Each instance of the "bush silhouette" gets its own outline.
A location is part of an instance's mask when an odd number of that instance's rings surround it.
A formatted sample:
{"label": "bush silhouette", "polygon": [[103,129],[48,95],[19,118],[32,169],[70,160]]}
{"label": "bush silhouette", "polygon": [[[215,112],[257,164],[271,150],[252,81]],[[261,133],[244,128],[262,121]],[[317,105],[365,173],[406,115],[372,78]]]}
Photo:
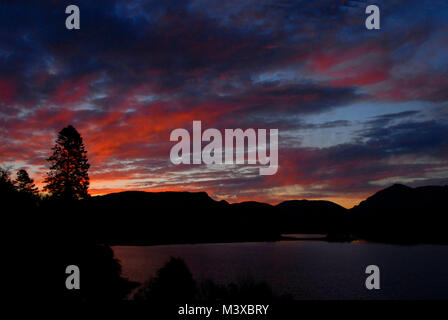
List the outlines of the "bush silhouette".
{"label": "bush silhouette", "polygon": [[[81,290],[65,290],[65,288],[61,287],[66,298],[74,300],[89,301],[119,301],[124,300],[133,289],[139,285],[139,283],[133,282],[122,277],[122,270],[119,261],[115,258],[112,250],[109,246],[105,245],[78,242],[74,244],[69,244],[60,251],[60,261],[62,262],[60,270],[64,270],[67,265],[73,264],[79,267],[81,274]],[[62,278],[59,282],[61,285],[65,283]],[[67,274],[61,274],[65,280]]]}
{"label": "bush silhouette", "polygon": [[193,301],[196,293],[196,285],[191,273],[183,260],[175,258],[171,258],[162,268],[158,270],[156,277],[145,284],[135,295],[135,300],[141,300],[160,301],[166,303],[184,303]]}
{"label": "bush silhouette", "polygon": [[156,277],[145,283],[137,292],[133,298],[138,301],[147,301],[151,303],[176,304],[180,304],[192,302],[204,302],[208,303],[221,302],[237,303],[246,302],[258,303],[293,299],[288,295],[278,296],[274,294],[270,286],[264,282],[258,282],[249,277],[244,278],[236,283],[231,283],[223,285],[217,284],[211,280],[207,280],[197,283],[193,278],[191,273],[183,260],[176,258],[171,258],[162,268],[158,270]]}

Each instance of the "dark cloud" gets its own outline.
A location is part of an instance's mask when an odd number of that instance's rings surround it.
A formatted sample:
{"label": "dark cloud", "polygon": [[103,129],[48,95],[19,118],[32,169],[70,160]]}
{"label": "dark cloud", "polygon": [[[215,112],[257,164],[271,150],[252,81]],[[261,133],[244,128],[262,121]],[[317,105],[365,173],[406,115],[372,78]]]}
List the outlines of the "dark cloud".
{"label": "dark cloud", "polygon": [[373,146],[377,146],[381,148],[381,152],[388,154],[397,155],[409,153],[426,153],[427,156],[438,156],[442,152],[446,151],[448,147],[448,121],[443,121],[431,120],[433,121],[411,122],[403,123],[386,127],[376,127],[366,130],[362,137],[369,139],[368,143]]}

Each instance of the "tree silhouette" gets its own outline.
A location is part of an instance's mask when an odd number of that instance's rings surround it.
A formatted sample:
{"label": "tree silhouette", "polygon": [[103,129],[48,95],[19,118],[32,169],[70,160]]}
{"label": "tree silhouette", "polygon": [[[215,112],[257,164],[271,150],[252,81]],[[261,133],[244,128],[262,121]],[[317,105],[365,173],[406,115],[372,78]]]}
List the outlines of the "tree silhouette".
{"label": "tree silhouette", "polygon": [[6,168],[0,167],[0,205],[3,212],[8,212],[8,210],[17,210],[18,207],[22,208],[25,203],[21,198],[19,193],[16,188],[15,181],[11,179],[10,170]]}
{"label": "tree silhouette", "polygon": [[29,194],[35,196],[38,194],[38,188],[34,185],[34,180],[30,178],[26,170],[22,169],[17,172],[16,187],[19,192],[21,192]]}
{"label": "tree silhouette", "polygon": [[16,191],[14,181],[11,180],[10,176],[10,172],[8,169],[0,167],[0,195],[5,196],[6,196]]}
{"label": "tree silhouette", "polygon": [[50,169],[45,180],[45,184],[44,190],[49,191],[54,198],[61,199],[70,200],[88,198],[88,193],[89,181],[88,170],[90,166],[88,162],[87,155],[82,137],[74,127],[70,125],[61,130],[58,135],[55,146],[52,148],[53,154],[47,160],[51,164]]}

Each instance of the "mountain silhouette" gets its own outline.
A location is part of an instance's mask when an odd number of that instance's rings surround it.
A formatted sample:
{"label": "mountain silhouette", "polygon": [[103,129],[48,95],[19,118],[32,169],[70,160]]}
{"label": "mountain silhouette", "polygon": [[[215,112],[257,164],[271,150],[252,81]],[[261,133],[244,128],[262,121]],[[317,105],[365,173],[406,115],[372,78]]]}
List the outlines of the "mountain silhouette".
{"label": "mountain silhouette", "polygon": [[95,233],[101,230],[101,237],[114,243],[175,243],[196,242],[278,240],[283,233],[321,233],[325,234],[342,228],[345,224],[346,209],[334,203],[327,201],[296,200],[283,202],[275,206],[266,203],[251,201],[230,204],[225,201],[215,201],[204,192],[149,192],[127,191],[96,197],[80,202],[83,207],[77,212],[89,212],[86,218],[90,219],[89,225]]}
{"label": "mountain silhouette", "polygon": [[37,220],[44,226],[51,226],[52,237],[59,239],[70,239],[75,235],[82,235],[83,239],[92,243],[119,244],[155,244],[254,241],[273,241],[282,239],[282,234],[301,233],[328,234],[330,239],[341,240],[356,238],[378,241],[412,243],[446,243],[448,238],[446,227],[448,222],[446,204],[448,197],[448,186],[430,186],[413,188],[402,185],[393,185],[374,194],[353,208],[348,210],[330,201],[298,200],[289,200],[276,205],[252,201],[231,204],[224,200],[216,201],[204,192],[154,192],[132,191],[114,193],[71,202],[52,200],[41,201],[38,207],[29,209],[33,214],[30,218]]}
{"label": "mountain silhouette", "polygon": [[390,187],[379,191],[356,206],[352,210],[358,210],[362,209],[375,210],[385,209],[387,210],[392,208],[399,209],[414,209],[416,208],[421,209],[430,208],[438,206],[442,206],[446,202],[446,198],[448,190],[448,186],[428,186],[413,188],[400,184],[395,184]]}
{"label": "mountain silhouette", "polygon": [[272,220],[269,214],[270,204],[257,204],[253,202],[230,204],[225,201],[215,201],[204,192],[153,192],[127,191],[101,196],[97,196],[87,200],[77,202],[77,212],[83,212],[78,221],[85,221],[84,228],[87,234],[102,241],[116,243],[145,243],[149,244],[158,243],[214,242],[222,241],[271,240],[278,238],[279,233],[272,225]]}
{"label": "mountain silhouette", "polygon": [[282,233],[318,233],[327,234],[344,228],[347,211],[344,207],[329,201],[317,200],[287,200],[275,206],[276,215],[280,220],[281,229]]}
{"label": "mountain silhouette", "polygon": [[447,198],[448,200],[448,186],[428,186],[413,188],[400,184],[396,184],[374,194],[350,210],[348,215],[352,230],[360,237],[374,240],[390,242],[423,242],[446,243],[448,237],[446,228],[448,221]]}
{"label": "mountain silhouette", "polygon": [[349,210],[329,201],[311,200],[289,200],[276,205],[252,201],[231,204],[225,201],[216,201],[203,192],[155,192],[129,191],[97,196],[74,203],[77,207],[79,228],[96,240],[112,244],[149,244],[250,241],[269,241],[281,239],[281,234],[300,233],[312,233],[327,234],[333,239],[340,240],[354,237],[379,241],[396,242],[444,242],[447,237],[444,228],[447,221],[447,215],[443,209],[448,195],[447,186],[433,186],[413,188],[402,185],[394,185],[376,193]]}

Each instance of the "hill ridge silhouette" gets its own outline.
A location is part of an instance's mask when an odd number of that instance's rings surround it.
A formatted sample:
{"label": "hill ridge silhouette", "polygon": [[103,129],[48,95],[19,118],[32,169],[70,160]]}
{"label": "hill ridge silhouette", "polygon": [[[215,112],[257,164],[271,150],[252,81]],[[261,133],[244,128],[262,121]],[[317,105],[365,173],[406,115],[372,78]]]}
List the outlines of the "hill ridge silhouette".
{"label": "hill ridge silhouette", "polygon": [[411,243],[418,242],[446,242],[447,235],[442,227],[447,221],[447,215],[440,210],[448,196],[448,186],[427,186],[414,188],[400,184],[395,184],[376,192],[349,210],[329,200],[286,200],[274,205],[256,201],[246,201],[231,203],[224,200],[215,200],[205,192],[171,191],[156,192],[136,191],[126,191],[97,196],[79,203],[83,208],[79,211],[90,212],[90,219],[97,222],[97,230],[105,226],[110,232],[104,235],[104,240],[113,243],[161,243],[257,241],[269,241],[282,239],[281,234],[302,233],[312,233],[327,234],[332,240],[344,240],[356,238],[378,241]]}
{"label": "hill ridge silhouette", "polygon": [[448,185],[440,186],[423,186],[414,188],[401,184],[395,184],[377,192],[349,210],[349,217],[351,228],[364,238],[388,242],[398,242],[396,241],[419,243],[429,242],[438,243],[448,243],[448,236],[446,228],[448,221],[447,198],[448,200]]}
{"label": "hill ridge silhouette", "polygon": [[97,243],[127,245],[132,244],[141,245],[185,243],[261,241],[271,241],[284,240],[283,234],[301,234],[311,233],[328,235],[328,240],[339,241],[348,241],[354,239],[400,243],[448,243],[448,234],[446,230],[448,223],[447,203],[448,195],[448,186],[424,186],[414,188],[398,184],[377,191],[352,208],[347,209],[333,202],[325,200],[286,200],[274,205],[255,201],[247,201],[232,203],[222,200],[214,200],[206,192],[170,191],[157,192],[135,191],[126,191],[91,197],[83,200],[69,201],[52,199],[42,200],[37,204],[20,200],[13,203],[26,209],[27,215],[17,215],[18,219],[28,219],[30,226],[41,224],[42,228],[34,228],[40,237],[70,241],[80,235],[88,241]]}

